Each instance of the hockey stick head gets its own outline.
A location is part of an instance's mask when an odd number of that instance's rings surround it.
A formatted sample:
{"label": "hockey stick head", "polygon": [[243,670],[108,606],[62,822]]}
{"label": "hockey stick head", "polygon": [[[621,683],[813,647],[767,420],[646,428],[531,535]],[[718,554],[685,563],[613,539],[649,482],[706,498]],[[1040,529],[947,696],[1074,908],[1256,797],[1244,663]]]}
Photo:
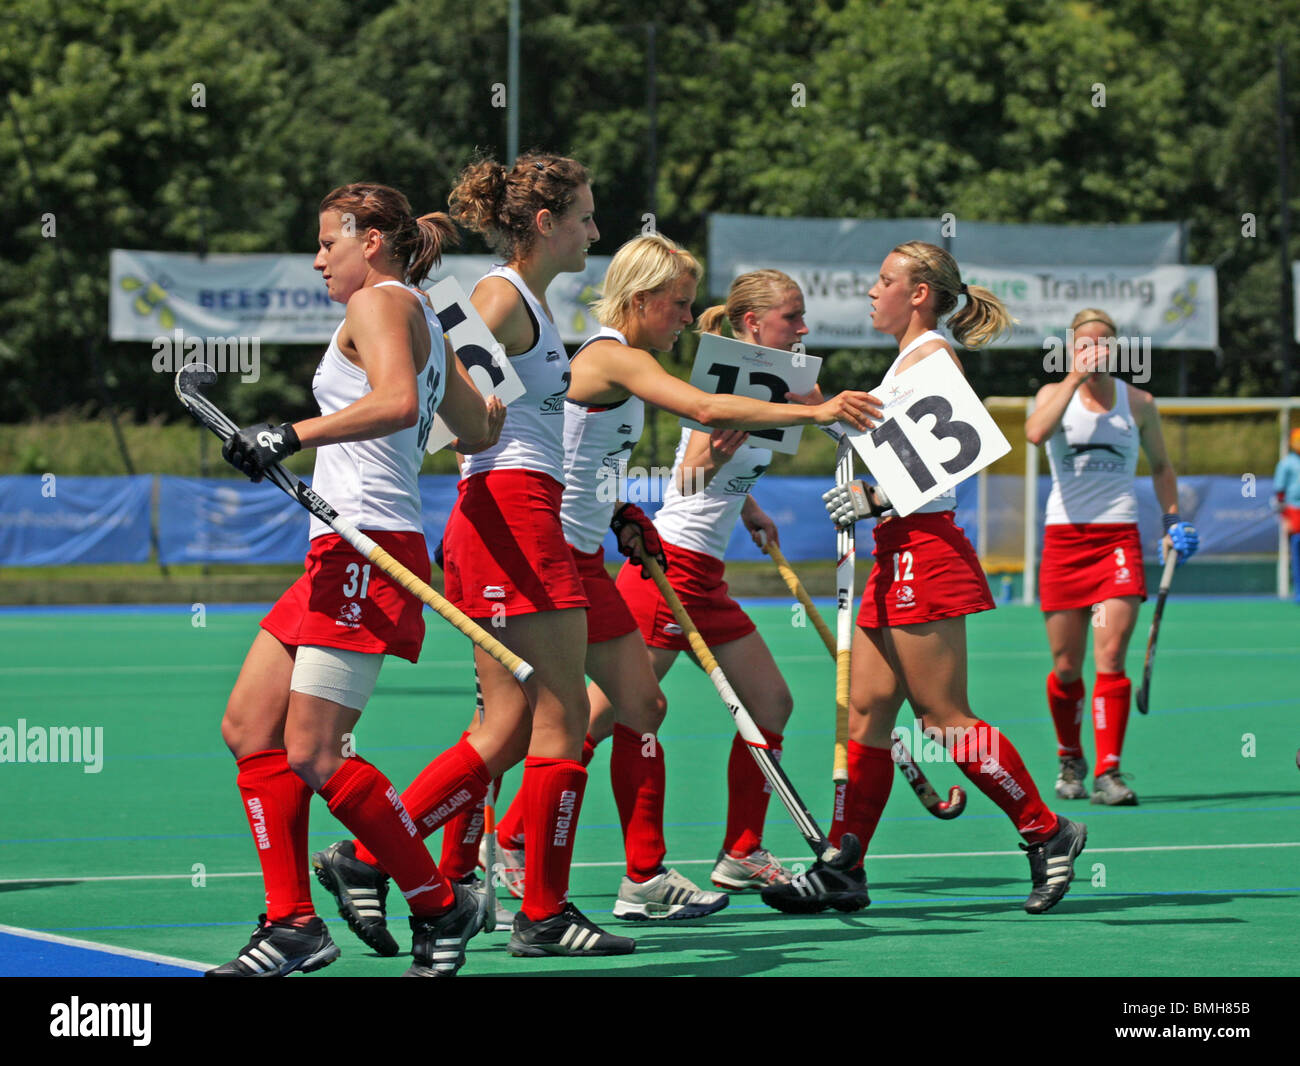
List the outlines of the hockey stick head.
{"label": "hockey stick head", "polygon": [[203,389],[219,380],[215,370],[206,363],[190,363],[182,366],[177,373],[175,381],[175,391],[182,404],[199,423],[225,441],[239,429],[203,394]]}
{"label": "hockey stick head", "polygon": [[927,807],[931,814],[942,820],[950,820],[956,818],[963,812],[966,802],[966,792],[959,786],[954,785],[950,790],[949,799]]}
{"label": "hockey stick head", "polygon": [[862,849],[860,841],[853,833],[845,832],[841,838],[841,842],[839,847],[828,846],[819,857],[827,866],[840,871],[847,871],[857,864],[862,854]]}
{"label": "hockey stick head", "polygon": [[175,390],[182,403],[189,408],[194,397],[200,397],[204,388],[217,382],[217,375],[214,369],[206,363],[187,363],[181,367],[177,374],[175,382]]}

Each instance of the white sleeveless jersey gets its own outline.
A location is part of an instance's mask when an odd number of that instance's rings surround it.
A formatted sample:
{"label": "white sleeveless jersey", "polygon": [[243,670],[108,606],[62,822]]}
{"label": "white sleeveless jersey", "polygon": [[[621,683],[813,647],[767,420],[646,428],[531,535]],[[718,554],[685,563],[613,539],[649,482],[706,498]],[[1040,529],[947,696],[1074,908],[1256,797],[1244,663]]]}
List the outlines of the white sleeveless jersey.
{"label": "white sleeveless jersey", "polygon": [[[641,437],[644,423],[644,401],[635,395],[611,405],[587,405],[569,398],[565,404],[564,431],[564,490],[561,507],[561,520],[566,541],[580,552],[593,553],[598,549],[609,526],[617,501],[624,498],[628,458]],[[588,345],[599,339],[613,339],[627,345],[625,335],[610,327],[603,327],[573,354],[576,360]]]}
{"label": "white sleeveless jersey", "polygon": [[[883,410],[883,418],[889,418],[892,408],[896,408],[908,403],[911,396],[891,398],[891,389],[899,367],[905,357],[918,347],[935,340],[944,340],[941,334],[932,330],[922,334],[901,351],[884,376],[879,386],[870,392],[881,402]],[[918,507],[913,513],[930,513],[955,510],[957,503],[957,497],[954,489]],[[946,358],[946,352],[936,351],[931,356],[940,355]],[[888,516],[895,516],[892,508],[883,513]]]}
{"label": "white sleeveless jersey", "polygon": [[[446,377],[444,336],[438,318],[419,289],[402,285],[419,298],[431,339],[428,361],[417,377],[420,418],[416,425],[381,438],[326,445],[317,450],[311,487],[343,517],[361,529],[396,531],[422,531],[418,476],[435,413],[445,393]],[[338,345],[339,325],[315,373],[312,389],[322,415],[332,414],[355,402],[372,390],[365,372],[342,355]],[[309,536],[313,538],[333,532],[329,526],[312,516]],[[383,282],[379,285],[401,285],[399,282]]]}
{"label": "white sleeveless jersey", "polygon": [[745,443],[718,469],[703,490],[683,496],[677,488],[676,469],[683,461],[692,431],[688,428],[683,430],[674,461],[674,471],[664,495],[664,504],[654,517],[654,522],[663,540],[677,547],[705,554],[720,560],[725,558],[726,547],[745,501],[756,482],[771,464],[772,450]]}
{"label": "white sleeveless jersey", "polygon": [[1134,483],[1141,438],[1130,407],[1128,383],[1116,380],[1116,403],[1109,412],[1095,412],[1085,409],[1077,389],[1071,398],[1059,426],[1046,443],[1053,485],[1046,506],[1045,525],[1082,523],[1129,524],[1137,522],[1138,512]]}
{"label": "white sleeveless jersey", "polygon": [[510,404],[500,439],[492,448],[466,457],[462,472],[463,477],[497,469],[525,469],[544,473],[560,483],[564,483],[564,435],[565,397],[570,382],[569,359],[558,329],[518,273],[506,266],[496,266],[484,277],[505,277],[520,294],[536,331],[537,341],[527,352],[509,358],[525,387],[526,393]]}

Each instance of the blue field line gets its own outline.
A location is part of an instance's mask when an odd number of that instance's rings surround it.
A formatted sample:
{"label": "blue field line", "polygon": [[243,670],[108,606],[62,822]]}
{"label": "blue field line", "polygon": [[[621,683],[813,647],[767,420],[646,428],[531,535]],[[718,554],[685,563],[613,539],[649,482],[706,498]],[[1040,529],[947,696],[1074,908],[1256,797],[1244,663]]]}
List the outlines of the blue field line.
{"label": "blue field line", "polygon": [[[196,977],[200,972],[193,967],[177,965],[164,957],[154,957],[149,953],[132,952],[126,949],[83,943],[68,943],[15,934],[0,929],[0,977]],[[24,932],[55,934],[64,930],[42,930],[32,929]]]}

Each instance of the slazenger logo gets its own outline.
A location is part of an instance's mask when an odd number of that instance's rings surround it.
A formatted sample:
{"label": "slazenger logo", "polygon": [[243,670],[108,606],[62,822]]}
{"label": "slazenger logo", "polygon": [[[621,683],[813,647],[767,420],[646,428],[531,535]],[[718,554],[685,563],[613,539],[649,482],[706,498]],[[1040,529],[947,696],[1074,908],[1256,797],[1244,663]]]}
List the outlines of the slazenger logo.
{"label": "slazenger logo", "polygon": [[563,411],[567,389],[548,396],[542,403],[539,408],[540,413],[545,414],[551,414]]}
{"label": "slazenger logo", "polygon": [[483,587],[482,596],[486,599],[504,599],[506,594],[505,586],[496,585],[487,585]]}
{"label": "slazenger logo", "polygon": [[51,1018],[49,1030],[52,1037],[130,1037],[134,1046],[148,1046],[151,1041],[151,1004],[81,1002],[78,996],[71,996],[69,1003],[57,1002],[50,1007]]}
{"label": "slazenger logo", "polygon": [[352,629],[359,628],[362,611],[358,603],[354,602],[348,602],[341,607],[336,621],[336,625]]}
{"label": "slazenger logo", "polygon": [[577,797],[576,790],[564,790],[561,794],[558,809],[558,815],[552,845],[558,847],[567,847],[573,820]]}

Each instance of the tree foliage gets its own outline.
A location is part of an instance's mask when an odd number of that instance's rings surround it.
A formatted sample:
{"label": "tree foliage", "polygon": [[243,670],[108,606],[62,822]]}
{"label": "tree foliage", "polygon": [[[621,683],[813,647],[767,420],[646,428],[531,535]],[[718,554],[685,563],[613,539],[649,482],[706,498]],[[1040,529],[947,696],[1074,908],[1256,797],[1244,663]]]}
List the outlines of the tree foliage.
{"label": "tree foliage", "polygon": [[[628,0],[529,0],[524,6],[519,143],[575,155],[593,171],[604,254],[640,230],[650,212],[658,229],[704,253],[709,212],[795,216],[932,218],[949,211],[959,220],[1062,223],[1189,219],[1189,261],[1218,265],[1222,354],[1188,356],[1190,391],[1201,395],[1280,391],[1281,319],[1275,43],[1289,62],[1288,128],[1300,95],[1300,0],[1126,0],[1045,4],[1024,0],[743,0],[678,0],[649,9]],[[149,370],[149,345],[107,341],[108,253],[113,247],[221,251],[312,251],[318,199],[337,183],[370,178],[402,187],[420,211],[442,207],[458,172],[478,151],[504,155],[505,113],[493,100],[506,80],[506,0],[468,5],[436,0],[11,0],[0,20],[0,162],[11,181],[0,214],[0,419],[11,421],[102,401],[92,363],[103,365],[111,402],[140,418],[174,409],[167,382]],[[263,378],[231,404],[237,416],[292,416],[307,410],[305,348],[264,349]],[[1026,354],[976,361],[985,391],[1023,391],[1033,384],[1036,360]],[[649,174],[646,56],[654,21],[657,168]],[[828,366],[833,378],[857,379],[873,360],[839,352]],[[1170,358],[1157,373],[1158,392],[1176,387]],[[57,236],[41,235],[45,215],[56,217]],[[1254,216],[1257,236],[1243,237],[1244,215]]]}

